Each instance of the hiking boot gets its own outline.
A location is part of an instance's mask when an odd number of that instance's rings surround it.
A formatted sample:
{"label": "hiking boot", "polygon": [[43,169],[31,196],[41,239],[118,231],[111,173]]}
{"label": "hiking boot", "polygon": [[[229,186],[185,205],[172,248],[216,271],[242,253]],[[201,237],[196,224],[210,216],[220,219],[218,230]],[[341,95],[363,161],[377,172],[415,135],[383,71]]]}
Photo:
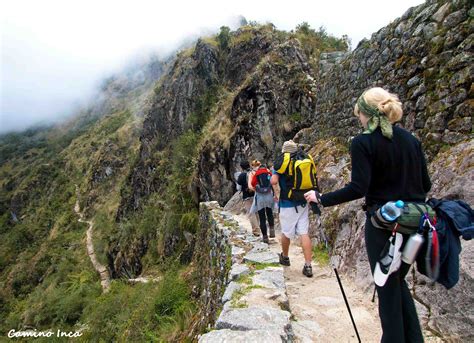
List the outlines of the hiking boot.
{"label": "hiking boot", "polygon": [[274,226],[270,226],[269,228],[270,238],[275,238],[275,230]]}
{"label": "hiking boot", "polygon": [[252,231],[253,235],[257,237],[261,235],[260,234],[261,232],[259,227],[255,227],[257,228],[252,228]]}
{"label": "hiking boot", "polygon": [[265,243],[269,244],[269,240],[268,236],[263,236],[262,241]]}
{"label": "hiking boot", "polygon": [[313,277],[312,266],[310,265],[304,265],[302,273],[304,273],[302,274],[308,277]]}
{"label": "hiking boot", "polygon": [[282,253],[279,253],[279,263],[282,265],[286,266],[290,266],[290,260],[288,256],[283,256]]}

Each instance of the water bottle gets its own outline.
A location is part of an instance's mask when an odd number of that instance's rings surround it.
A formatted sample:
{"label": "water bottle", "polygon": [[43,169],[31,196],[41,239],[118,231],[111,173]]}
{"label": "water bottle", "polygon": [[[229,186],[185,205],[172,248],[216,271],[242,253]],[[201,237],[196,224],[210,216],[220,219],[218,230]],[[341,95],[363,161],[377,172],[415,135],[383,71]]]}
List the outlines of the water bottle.
{"label": "water bottle", "polygon": [[414,233],[416,234],[411,235],[402,253],[402,261],[408,264],[412,264],[414,261],[416,257],[418,252],[424,241],[424,240],[423,236],[419,233]]}
{"label": "water bottle", "polygon": [[403,207],[404,207],[404,202],[400,200],[399,200],[395,202],[392,201],[388,202],[384,205],[381,207],[380,212],[382,216],[386,221],[391,223],[395,222],[400,215],[401,215]]}
{"label": "water bottle", "polygon": [[392,201],[388,202],[376,211],[372,217],[371,215],[371,222],[375,227],[385,229],[389,229],[401,214],[404,206],[404,202],[400,200],[395,202]]}

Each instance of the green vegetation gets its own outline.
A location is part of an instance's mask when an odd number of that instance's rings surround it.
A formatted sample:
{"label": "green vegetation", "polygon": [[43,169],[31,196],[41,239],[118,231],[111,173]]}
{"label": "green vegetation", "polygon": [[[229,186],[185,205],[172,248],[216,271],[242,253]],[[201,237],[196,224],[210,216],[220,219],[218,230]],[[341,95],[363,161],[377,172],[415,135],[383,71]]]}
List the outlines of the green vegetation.
{"label": "green vegetation", "polygon": [[254,285],[252,279],[251,275],[246,275],[239,278],[238,283],[242,286],[232,294],[231,301],[231,307],[236,308],[245,308],[249,306],[246,301],[242,300],[242,297],[249,293],[254,289],[259,289],[264,287],[258,285]]}
{"label": "green vegetation", "polygon": [[[197,208],[186,188],[190,183],[199,133],[190,130],[174,141],[165,153],[171,163],[161,169],[166,175],[166,189],[171,210],[158,206],[162,200],[157,194],[149,199],[143,210],[118,225],[113,219],[120,198],[119,193],[128,169],[116,169],[110,178],[97,182],[89,196],[93,201],[89,208],[94,214],[94,244],[101,263],[107,264],[107,253],[110,242],[115,240],[126,246],[139,237],[152,237],[149,252],[142,261],[150,273],[162,275],[162,282],[131,285],[118,280],[113,282],[110,293],[103,294],[97,274],[88,258],[84,242],[87,225],[77,222],[78,217],[73,210],[76,199],[75,183],[79,185],[81,209],[86,205],[91,180],[104,161],[122,159],[129,166],[130,156],[135,154],[138,138],[133,129],[133,118],[128,111],[122,111],[102,118],[83,127],[78,126],[74,134],[66,133],[66,138],[55,129],[29,131],[24,134],[11,134],[1,137],[1,148],[8,157],[0,167],[2,194],[0,222],[0,332],[6,332],[12,328],[31,326],[39,330],[46,329],[77,330],[78,326],[86,325],[83,339],[110,341],[123,338],[132,341],[162,341],[175,340],[188,326],[195,309],[188,284],[181,275],[184,268],[169,261],[161,263],[157,233],[163,229],[195,232],[198,220]],[[13,216],[10,212],[10,203],[17,203],[18,209]],[[205,98],[201,108],[207,109],[211,100]]]}
{"label": "green vegetation", "polygon": [[138,342],[151,341],[171,341],[176,340],[189,324],[195,307],[194,303],[190,301],[189,287],[176,270],[172,268],[158,284],[153,283],[130,285],[117,281],[113,282],[110,292],[102,295],[86,309],[87,316],[84,322],[89,326],[83,337],[86,341],[97,340],[99,336],[101,341],[113,341],[117,340]]}
{"label": "green vegetation", "polygon": [[222,26],[220,29],[220,33],[218,34],[217,39],[219,43],[219,48],[223,51],[227,51],[229,47],[230,39],[230,28],[226,26]]}
{"label": "green vegetation", "polygon": [[307,21],[297,25],[295,30],[291,35],[292,37],[297,39],[301,42],[304,53],[305,52],[314,68],[318,68],[319,57],[322,52],[343,51],[349,51],[351,47],[351,43],[349,38],[346,34],[339,38],[327,33],[326,29],[322,26],[317,30],[311,28]]}
{"label": "green vegetation", "polygon": [[301,113],[293,113],[293,114],[289,116],[290,121],[294,122],[298,122],[302,120],[302,116]]}
{"label": "green vegetation", "polygon": [[329,251],[323,243],[319,243],[319,244],[314,246],[313,249],[313,261],[317,263],[321,266],[328,266],[330,261]]}
{"label": "green vegetation", "polygon": [[350,40],[347,35],[343,35],[342,38],[338,38],[328,33],[322,25],[317,31],[310,27],[310,26],[306,21],[296,26],[295,36],[302,44],[304,50],[308,56],[315,56],[321,52],[342,51],[346,51],[350,50],[351,46]]}

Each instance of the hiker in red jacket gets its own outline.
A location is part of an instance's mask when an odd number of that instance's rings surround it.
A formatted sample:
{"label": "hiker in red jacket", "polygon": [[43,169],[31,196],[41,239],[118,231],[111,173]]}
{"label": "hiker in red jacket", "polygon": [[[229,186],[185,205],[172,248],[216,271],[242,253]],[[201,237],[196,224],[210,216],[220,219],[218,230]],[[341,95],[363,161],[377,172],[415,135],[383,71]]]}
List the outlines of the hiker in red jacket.
{"label": "hiker in red jacket", "polygon": [[260,224],[260,229],[262,233],[262,239],[264,243],[269,243],[267,232],[267,220],[268,220],[270,235],[271,239],[275,237],[273,210],[274,202],[274,191],[270,181],[272,175],[269,169],[262,166],[260,161],[254,160],[251,164],[252,169],[253,169],[249,176],[249,189],[255,191],[254,200],[250,212],[253,213],[258,213]]}

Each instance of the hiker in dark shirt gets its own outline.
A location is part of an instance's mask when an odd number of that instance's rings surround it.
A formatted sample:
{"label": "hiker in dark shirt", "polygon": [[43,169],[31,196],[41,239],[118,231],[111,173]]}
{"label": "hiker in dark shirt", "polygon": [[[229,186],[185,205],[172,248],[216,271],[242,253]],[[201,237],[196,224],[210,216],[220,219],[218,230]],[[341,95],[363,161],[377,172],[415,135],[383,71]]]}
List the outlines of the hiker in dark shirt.
{"label": "hiker in dark shirt", "polygon": [[[360,96],[354,109],[354,114],[360,119],[365,131],[352,140],[350,151],[352,163],[351,182],[342,189],[322,195],[312,191],[305,194],[307,201],[317,202],[324,207],[328,207],[360,198],[366,197],[367,218],[365,226],[365,243],[372,272],[383,248],[391,235],[391,231],[375,228],[369,219],[376,209],[389,201],[425,201],[427,193],[431,187],[425,159],[420,142],[409,132],[392,124],[399,121],[403,114],[401,104],[397,96],[377,87],[366,91]],[[405,277],[411,265],[402,262],[400,268],[389,276],[383,287],[376,286],[379,302],[379,313],[383,331],[382,342],[424,342],[414,302],[406,282]],[[403,235],[404,245],[408,239],[408,235]]]}
{"label": "hiker in dark shirt", "polygon": [[249,189],[248,184],[249,178],[249,174],[251,171],[250,165],[248,161],[243,161],[240,165],[243,171],[239,175],[237,179],[237,184],[240,185],[242,194],[242,200],[249,220],[252,228],[252,233],[256,236],[260,236],[259,220],[258,215],[254,213],[250,213],[250,209],[252,205],[255,192]]}

